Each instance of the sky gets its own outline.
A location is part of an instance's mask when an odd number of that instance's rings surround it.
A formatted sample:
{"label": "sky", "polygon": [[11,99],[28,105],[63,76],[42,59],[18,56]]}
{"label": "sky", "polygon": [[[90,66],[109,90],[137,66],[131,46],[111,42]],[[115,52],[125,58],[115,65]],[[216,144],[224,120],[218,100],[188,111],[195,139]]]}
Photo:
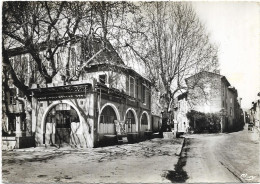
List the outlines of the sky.
{"label": "sky", "polygon": [[238,96],[242,98],[242,108],[250,108],[253,101],[260,98],[257,94],[260,90],[260,16],[260,3],[252,2],[193,2],[194,9],[209,33],[210,35],[210,39],[219,47],[219,52],[220,74],[226,76],[231,85],[235,87],[238,91]]}

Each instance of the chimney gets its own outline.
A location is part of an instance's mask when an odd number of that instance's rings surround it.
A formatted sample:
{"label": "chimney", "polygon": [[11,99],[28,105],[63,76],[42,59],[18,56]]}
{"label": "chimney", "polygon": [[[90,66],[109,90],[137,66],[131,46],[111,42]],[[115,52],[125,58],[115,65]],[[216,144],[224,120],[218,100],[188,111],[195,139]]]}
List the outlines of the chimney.
{"label": "chimney", "polygon": [[220,74],[220,70],[214,70],[214,73],[219,74]]}

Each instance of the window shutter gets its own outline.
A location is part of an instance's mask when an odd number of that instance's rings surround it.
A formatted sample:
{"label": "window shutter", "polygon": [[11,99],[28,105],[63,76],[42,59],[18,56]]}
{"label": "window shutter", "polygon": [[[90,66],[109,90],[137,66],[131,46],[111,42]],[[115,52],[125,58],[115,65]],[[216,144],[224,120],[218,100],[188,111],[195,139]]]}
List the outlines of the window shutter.
{"label": "window shutter", "polygon": [[135,98],[138,98],[138,89],[139,81],[140,80],[136,79],[135,84]]}
{"label": "window shutter", "polygon": [[126,94],[130,95],[129,94],[129,76],[127,76],[126,79]]}
{"label": "window shutter", "polygon": [[138,95],[139,93],[138,97],[141,101],[142,93],[142,84],[140,79],[138,82]]}
{"label": "window shutter", "polygon": [[145,98],[146,94],[145,85],[143,83],[142,85],[142,102],[145,103],[146,103],[145,99],[147,98]]}
{"label": "window shutter", "polygon": [[9,106],[11,104],[11,100],[9,99],[11,98],[10,95],[11,97],[10,92],[7,92],[6,97],[8,101]]}

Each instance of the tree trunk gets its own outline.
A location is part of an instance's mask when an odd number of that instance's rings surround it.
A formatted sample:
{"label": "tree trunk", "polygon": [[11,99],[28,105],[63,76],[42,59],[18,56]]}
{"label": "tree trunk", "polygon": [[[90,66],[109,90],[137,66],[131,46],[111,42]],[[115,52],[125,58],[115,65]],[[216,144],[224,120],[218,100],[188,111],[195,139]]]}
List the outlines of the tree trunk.
{"label": "tree trunk", "polygon": [[32,127],[31,112],[31,107],[32,107],[30,103],[31,102],[28,102],[25,98],[17,97],[17,100],[23,103],[23,113],[24,111],[26,116],[24,122],[22,123],[25,123],[26,129],[26,136],[31,136],[32,134]]}

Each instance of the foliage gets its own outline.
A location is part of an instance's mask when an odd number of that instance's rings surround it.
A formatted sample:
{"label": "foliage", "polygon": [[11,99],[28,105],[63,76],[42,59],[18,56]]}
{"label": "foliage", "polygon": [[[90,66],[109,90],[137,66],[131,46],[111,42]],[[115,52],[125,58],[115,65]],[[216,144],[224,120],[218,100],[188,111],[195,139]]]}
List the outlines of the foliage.
{"label": "foliage", "polygon": [[145,34],[139,34],[139,39],[135,38],[127,42],[126,46],[130,48],[130,52],[137,58],[138,58],[145,64],[147,77],[148,77],[157,91],[160,92],[161,100],[164,111],[171,111],[174,104],[174,98],[179,92],[188,90],[185,80],[188,77],[202,71],[213,71],[216,67],[218,62],[217,57],[217,49],[210,41],[207,33],[204,27],[201,23],[190,3],[176,2],[143,2],[140,7],[142,11],[140,22],[138,23],[138,31]]}
{"label": "foliage", "polygon": [[206,113],[200,112],[193,110],[191,110],[186,114],[188,119],[189,119],[190,124],[189,124],[190,126],[195,132],[200,133],[205,131],[210,132],[219,132],[221,127],[220,125],[221,119],[221,115],[217,113]]}
{"label": "foliage", "polygon": [[[140,63],[144,64],[146,68],[146,73],[161,100],[161,108],[168,112],[172,110],[175,95],[183,90],[188,90],[184,79],[201,71],[205,71],[214,70],[218,63],[217,56],[217,48],[209,41],[209,37],[204,27],[200,22],[190,3],[170,2],[144,2],[140,3],[122,2],[79,2],[59,1],[55,2],[47,1],[45,2],[41,1],[29,2],[7,1],[3,3],[2,21],[3,25],[2,29],[3,35],[2,44],[3,62],[6,66],[6,70],[10,73],[15,85],[26,95],[28,100],[30,100],[30,95],[28,91],[28,86],[18,77],[17,72],[9,59],[8,50],[19,46],[24,47],[31,57],[37,71],[46,83],[50,83],[59,70],[55,61],[55,57],[60,48],[66,45],[68,48],[66,59],[67,64],[65,69],[67,81],[74,80],[70,72],[69,66],[70,58],[73,58],[71,45],[72,40],[78,39],[77,35],[81,35],[91,41],[94,37],[101,39],[103,47],[99,50],[93,50],[89,51],[86,58],[91,58],[96,56],[100,52],[107,48],[108,40],[116,49],[125,48],[129,51],[124,50],[124,54],[128,54],[132,60],[136,60]],[[46,50],[42,56],[40,52],[44,49],[39,47],[39,43],[45,43]],[[86,59],[81,63],[83,67],[90,60]],[[44,62],[48,60],[49,66]],[[128,55],[126,60],[129,60]]]}

